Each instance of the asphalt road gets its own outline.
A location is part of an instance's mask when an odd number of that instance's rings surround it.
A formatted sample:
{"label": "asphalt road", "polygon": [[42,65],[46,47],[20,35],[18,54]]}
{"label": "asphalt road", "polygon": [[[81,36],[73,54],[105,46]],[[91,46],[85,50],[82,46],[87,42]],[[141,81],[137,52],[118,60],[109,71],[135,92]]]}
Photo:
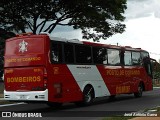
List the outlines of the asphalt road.
{"label": "asphalt road", "polygon": [[42,116],[45,117],[56,117],[56,119],[66,117],[72,117],[74,120],[74,117],[88,117],[91,119],[99,119],[105,116],[108,116],[123,115],[124,113],[128,113],[143,110],[149,108],[153,108],[159,106],[160,106],[160,88],[156,88],[152,91],[146,92],[143,93],[143,97],[139,98],[134,98],[133,94],[127,95],[120,95],[115,97],[117,98],[113,101],[109,101],[108,98],[104,98],[96,99],[96,100],[93,105],[85,107],[78,107],[71,103],[65,104],[60,108],[58,109],[53,109],[44,104],[25,104],[9,106],[1,107],[0,105],[0,113],[8,111],[22,113],[42,113]]}

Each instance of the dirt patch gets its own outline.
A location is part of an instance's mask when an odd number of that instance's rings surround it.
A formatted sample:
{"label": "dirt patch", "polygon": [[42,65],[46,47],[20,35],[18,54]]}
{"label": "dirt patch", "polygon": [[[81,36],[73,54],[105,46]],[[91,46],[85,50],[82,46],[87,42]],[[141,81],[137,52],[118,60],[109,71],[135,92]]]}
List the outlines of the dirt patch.
{"label": "dirt patch", "polygon": [[4,97],[3,94],[0,94],[0,98],[3,98]]}
{"label": "dirt patch", "polygon": [[0,82],[0,94],[2,94],[4,90],[4,83],[2,82]]}
{"label": "dirt patch", "polygon": [[8,104],[12,104],[17,102],[12,102],[4,100],[0,100],[0,105]]}

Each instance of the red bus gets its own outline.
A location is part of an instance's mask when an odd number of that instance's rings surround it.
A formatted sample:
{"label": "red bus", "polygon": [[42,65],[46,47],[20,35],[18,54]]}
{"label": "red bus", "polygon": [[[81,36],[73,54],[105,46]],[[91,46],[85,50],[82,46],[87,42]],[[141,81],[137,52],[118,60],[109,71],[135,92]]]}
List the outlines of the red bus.
{"label": "red bus", "polygon": [[4,94],[4,99],[11,101],[38,102],[44,102],[51,106],[59,106],[63,103],[69,102],[73,102],[79,105],[88,105],[92,103],[94,98],[106,96],[110,96],[111,98],[119,94],[129,94],[133,93],[135,97],[141,97],[143,91],[148,91],[152,90],[152,73],[151,64],[148,52],[139,48],[134,48],[127,46],[119,46],[102,44],[90,42],[86,42],[77,40],[70,40],[51,37],[46,34],[41,34],[39,35],[28,35],[11,38],[6,41],[5,53],[4,74],[4,81],[5,85]]}

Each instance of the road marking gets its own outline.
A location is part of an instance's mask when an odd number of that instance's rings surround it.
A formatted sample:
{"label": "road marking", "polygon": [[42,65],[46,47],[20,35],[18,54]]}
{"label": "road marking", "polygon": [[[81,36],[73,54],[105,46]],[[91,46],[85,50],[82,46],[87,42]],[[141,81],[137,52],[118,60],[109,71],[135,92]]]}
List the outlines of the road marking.
{"label": "road marking", "polygon": [[8,104],[0,105],[0,107],[12,106],[17,105],[26,104],[28,103],[16,103],[12,104]]}

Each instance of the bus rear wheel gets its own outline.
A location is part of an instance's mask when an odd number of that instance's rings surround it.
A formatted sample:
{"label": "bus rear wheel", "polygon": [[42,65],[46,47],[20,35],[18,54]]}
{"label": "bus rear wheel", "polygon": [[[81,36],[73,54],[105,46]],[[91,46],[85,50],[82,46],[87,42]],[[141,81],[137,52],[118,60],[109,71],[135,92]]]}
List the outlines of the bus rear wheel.
{"label": "bus rear wheel", "polygon": [[83,91],[83,101],[78,102],[74,103],[79,106],[87,106],[92,104],[93,102],[94,96],[94,92],[93,87],[90,86],[86,86]]}
{"label": "bus rear wheel", "polygon": [[142,97],[143,89],[143,85],[141,84],[139,84],[138,88],[138,92],[134,93],[134,96],[137,98]]}

